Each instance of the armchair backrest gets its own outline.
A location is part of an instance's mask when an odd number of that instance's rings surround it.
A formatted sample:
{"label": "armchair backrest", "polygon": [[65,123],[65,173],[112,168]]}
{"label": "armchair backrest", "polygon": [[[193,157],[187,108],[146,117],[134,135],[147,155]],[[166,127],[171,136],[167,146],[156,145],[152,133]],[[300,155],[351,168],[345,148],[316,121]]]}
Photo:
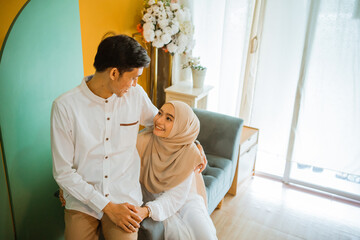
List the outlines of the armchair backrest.
{"label": "armchair backrest", "polygon": [[241,131],[243,126],[243,121],[242,119],[229,116],[222,114],[200,109],[193,109],[200,121],[200,132],[198,138],[200,142],[204,149],[205,153],[211,154],[230,159],[236,162],[239,152],[239,148]]}

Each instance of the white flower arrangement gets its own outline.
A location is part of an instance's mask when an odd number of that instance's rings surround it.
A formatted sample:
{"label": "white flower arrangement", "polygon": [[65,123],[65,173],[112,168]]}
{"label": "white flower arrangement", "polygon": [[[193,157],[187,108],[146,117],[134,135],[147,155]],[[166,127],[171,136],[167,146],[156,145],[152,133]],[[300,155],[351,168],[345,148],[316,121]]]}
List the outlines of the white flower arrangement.
{"label": "white flower arrangement", "polygon": [[193,57],[189,56],[191,57],[187,57],[185,64],[182,65],[183,70],[184,69],[190,67],[190,68],[195,70],[202,71],[206,70],[207,68],[201,65],[200,64],[200,57]]}
{"label": "white flower arrangement", "polygon": [[138,32],[142,33],[145,41],[151,43],[153,47],[164,49],[172,54],[179,53],[186,53],[192,50],[194,46],[194,42],[193,38],[194,28],[191,22],[190,10],[187,8],[182,6],[176,2],[168,0],[145,0],[145,6],[143,10],[143,16],[141,22],[137,27]]}

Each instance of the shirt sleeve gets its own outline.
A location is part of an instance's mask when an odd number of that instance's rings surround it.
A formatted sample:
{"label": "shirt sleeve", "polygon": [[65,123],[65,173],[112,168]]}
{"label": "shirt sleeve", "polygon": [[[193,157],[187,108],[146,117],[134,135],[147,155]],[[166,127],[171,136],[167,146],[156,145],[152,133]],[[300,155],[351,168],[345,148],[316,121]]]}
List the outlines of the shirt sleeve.
{"label": "shirt sleeve", "polygon": [[77,173],[76,168],[74,168],[74,141],[72,137],[73,132],[72,131],[71,123],[64,107],[54,101],[52,108],[51,117],[51,145],[53,161],[53,175],[55,180],[61,188],[65,190],[74,197],[98,213],[111,201],[100,193],[91,185],[84,181],[81,175]]}
{"label": "shirt sleeve", "polygon": [[190,176],[177,186],[169,190],[164,192],[158,197],[153,201],[148,202],[144,205],[150,207],[152,214],[151,218],[156,221],[163,221],[176,213],[185,203],[190,191],[194,174],[193,172]]}
{"label": "shirt sleeve", "polygon": [[153,119],[157,113],[158,111],[158,110],[153,104],[149,98],[146,93],[141,86],[139,86],[140,90],[141,98],[141,104],[142,108],[141,111],[140,124],[146,127],[153,125]]}

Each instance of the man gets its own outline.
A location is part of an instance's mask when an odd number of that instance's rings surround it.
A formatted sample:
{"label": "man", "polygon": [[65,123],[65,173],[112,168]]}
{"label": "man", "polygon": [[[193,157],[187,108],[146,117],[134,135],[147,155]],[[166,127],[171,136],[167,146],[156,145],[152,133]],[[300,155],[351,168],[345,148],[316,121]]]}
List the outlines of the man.
{"label": "man", "polygon": [[139,125],[149,126],[158,110],[151,102],[144,91],[137,83],[138,78],[150,61],[145,49],[133,39],[124,35],[107,38],[100,43],[95,59],[94,66],[96,71],[93,76],[85,77],[80,85],[57,98],[53,103],[51,119],[51,136],[53,160],[53,174],[56,181],[63,190],[66,202],[65,217],[65,239],[98,239],[100,222],[105,239],[137,239],[137,231],[142,220],[137,213],[136,206],[142,205],[142,197],[139,179],[140,160],[136,148],[136,141]]}

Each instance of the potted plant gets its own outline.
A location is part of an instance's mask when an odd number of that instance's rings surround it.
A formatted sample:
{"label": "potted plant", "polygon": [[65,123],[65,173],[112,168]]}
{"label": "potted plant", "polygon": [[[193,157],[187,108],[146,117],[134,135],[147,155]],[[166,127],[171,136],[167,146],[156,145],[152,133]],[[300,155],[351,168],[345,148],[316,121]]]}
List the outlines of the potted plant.
{"label": "potted plant", "polygon": [[206,73],[207,68],[201,65],[200,64],[200,57],[190,57],[192,56],[188,57],[185,64],[183,64],[182,68],[184,69],[189,67],[192,71],[193,85],[194,88],[202,88],[204,84],[204,81]]}

